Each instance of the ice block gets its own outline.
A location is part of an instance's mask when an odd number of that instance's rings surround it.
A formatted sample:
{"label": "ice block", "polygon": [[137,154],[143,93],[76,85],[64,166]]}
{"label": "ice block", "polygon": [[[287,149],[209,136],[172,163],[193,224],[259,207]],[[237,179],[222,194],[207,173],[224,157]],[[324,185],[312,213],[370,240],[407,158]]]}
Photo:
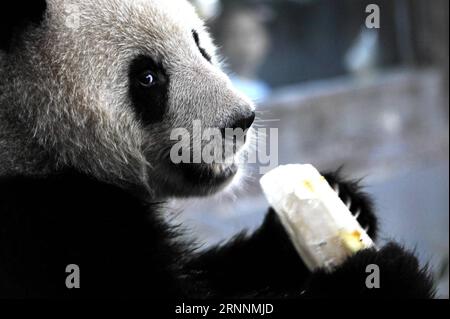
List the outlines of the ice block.
{"label": "ice block", "polygon": [[361,250],[374,247],[374,243],[359,223],[326,180],[312,165],[288,165],[278,167],[264,176],[260,182],[267,199],[278,215],[293,244],[306,265],[312,271],[320,268],[330,271],[341,264],[350,256]]}

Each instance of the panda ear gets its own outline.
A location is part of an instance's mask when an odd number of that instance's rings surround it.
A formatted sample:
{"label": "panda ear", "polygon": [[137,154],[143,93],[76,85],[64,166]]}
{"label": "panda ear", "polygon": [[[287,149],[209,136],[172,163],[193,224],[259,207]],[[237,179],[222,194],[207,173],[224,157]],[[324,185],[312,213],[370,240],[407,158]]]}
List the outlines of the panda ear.
{"label": "panda ear", "polygon": [[14,40],[18,38],[27,26],[34,24],[38,25],[42,20],[47,8],[47,4],[45,0],[10,0],[5,3],[0,10],[0,50],[9,50],[13,44]]}

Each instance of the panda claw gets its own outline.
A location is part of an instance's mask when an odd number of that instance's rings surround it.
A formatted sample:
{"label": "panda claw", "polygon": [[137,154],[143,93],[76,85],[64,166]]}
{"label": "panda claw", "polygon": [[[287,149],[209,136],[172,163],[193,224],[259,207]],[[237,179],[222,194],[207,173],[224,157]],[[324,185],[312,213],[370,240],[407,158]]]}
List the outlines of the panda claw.
{"label": "panda claw", "polygon": [[352,205],[352,201],[351,198],[349,198],[346,203],[347,209],[348,207],[349,211]]}
{"label": "panda claw", "polygon": [[341,194],[340,193],[340,189],[339,184],[335,184],[333,188],[337,195]]}

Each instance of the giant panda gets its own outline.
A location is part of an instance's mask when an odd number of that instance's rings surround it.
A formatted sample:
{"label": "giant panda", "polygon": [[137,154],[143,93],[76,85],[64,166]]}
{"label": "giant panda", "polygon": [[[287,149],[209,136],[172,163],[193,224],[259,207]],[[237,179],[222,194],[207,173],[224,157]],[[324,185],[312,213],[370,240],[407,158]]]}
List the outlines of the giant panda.
{"label": "giant panda", "polygon": [[[269,209],[261,228],[251,234],[244,233],[219,246],[203,251],[182,237],[182,231],[165,223],[169,198],[188,198],[215,194],[231,183],[242,168],[236,164],[173,164],[168,155],[174,142],[168,136],[175,127],[189,127],[193,120],[200,120],[205,127],[249,129],[255,118],[255,108],[250,101],[235,90],[223,71],[212,40],[191,5],[185,0],[36,0],[11,2],[1,10],[0,97],[0,298],[145,298],[166,299],[189,298],[287,298],[300,299],[345,297],[352,298],[433,298],[433,288],[428,271],[420,267],[414,255],[395,243],[390,243],[378,250],[366,250],[350,258],[333,272],[322,271],[310,272],[297,254],[273,210]],[[336,172],[325,175],[374,239],[377,234],[377,223],[370,199],[355,182],[343,180]],[[381,285],[378,290],[366,287],[366,266],[376,264],[381,268]],[[67,265],[78,265],[81,286],[67,289]]]}

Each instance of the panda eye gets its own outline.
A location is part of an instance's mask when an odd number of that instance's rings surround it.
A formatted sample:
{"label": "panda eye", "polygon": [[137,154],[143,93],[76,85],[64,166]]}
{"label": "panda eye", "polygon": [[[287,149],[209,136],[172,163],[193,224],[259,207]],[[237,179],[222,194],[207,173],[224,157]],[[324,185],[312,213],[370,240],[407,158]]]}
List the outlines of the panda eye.
{"label": "panda eye", "polygon": [[128,73],[128,91],[131,104],[138,118],[146,125],[157,123],[162,121],[167,110],[168,100],[168,93],[170,80],[169,75],[162,62],[155,61],[152,57],[145,55],[138,55],[130,61]]}
{"label": "panda eye", "polygon": [[147,70],[143,72],[138,76],[138,81],[141,86],[147,88],[149,88],[155,85],[157,80],[157,78],[155,74],[151,71],[149,70]]}

